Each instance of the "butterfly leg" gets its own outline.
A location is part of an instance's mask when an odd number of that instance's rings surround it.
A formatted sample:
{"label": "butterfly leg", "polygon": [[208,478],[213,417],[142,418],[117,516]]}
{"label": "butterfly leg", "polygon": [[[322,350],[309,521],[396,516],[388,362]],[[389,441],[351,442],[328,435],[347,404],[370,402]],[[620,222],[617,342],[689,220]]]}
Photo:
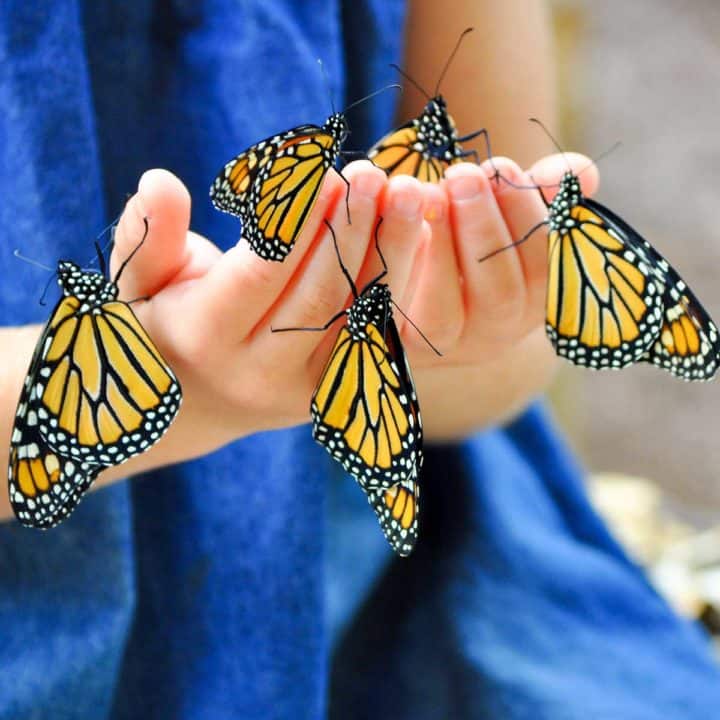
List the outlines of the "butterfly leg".
{"label": "butterfly leg", "polygon": [[[487,129],[482,129],[456,139],[458,143],[466,142],[480,136],[483,137],[486,148],[486,152],[487,158],[493,168],[494,172],[493,178],[497,184],[501,177],[499,170],[495,167],[491,147],[489,134]],[[467,157],[472,156],[477,164],[480,164],[479,156],[477,150],[472,150],[468,151],[464,151],[461,155],[461,157]]]}

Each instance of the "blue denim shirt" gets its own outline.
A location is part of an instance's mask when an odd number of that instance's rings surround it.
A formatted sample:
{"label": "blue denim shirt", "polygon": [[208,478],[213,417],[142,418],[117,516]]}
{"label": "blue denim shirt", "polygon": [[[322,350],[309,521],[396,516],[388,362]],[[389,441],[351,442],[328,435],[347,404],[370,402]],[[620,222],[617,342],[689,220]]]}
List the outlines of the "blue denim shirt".
{"label": "blue denim shirt", "polygon": [[[720,703],[720,679],[701,633],[673,615],[614,543],[587,504],[577,468],[541,409],[533,408],[510,427],[486,432],[459,446],[427,449],[422,536],[416,553],[406,561],[392,558],[361,493],[311,438],[308,426],[253,436],[204,458],[91,493],[66,524],[45,534],[22,528],[12,521],[0,525],[0,720],[73,719],[364,718],[654,719],[711,717]],[[118,211],[144,169],[161,165],[179,174],[193,194],[193,227],[226,248],[238,240],[238,222],[211,209],[207,186],[223,163],[250,143],[295,124],[324,121],[332,101],[315,59],[322,57],[337,107],[395,80],[387,63],[399,60],[404,8],[399,0],[153,0],[37,0],[0,3],[0,319],[2,325],[43,321],[48,311],[37,303],[48,275],[12,257],[13,249],[52,265],[60,256],[86,263],[93,255],[92,238]],[[390,92],[352,111],[348,149],[362,149],[391,126],[395,97]]]}

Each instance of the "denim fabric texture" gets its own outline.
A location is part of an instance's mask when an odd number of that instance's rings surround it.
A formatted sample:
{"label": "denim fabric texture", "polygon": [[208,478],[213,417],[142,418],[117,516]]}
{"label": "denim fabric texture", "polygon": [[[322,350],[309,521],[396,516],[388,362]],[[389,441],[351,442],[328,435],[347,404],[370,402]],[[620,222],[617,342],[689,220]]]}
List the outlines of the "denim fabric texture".
{"label": "denim fabric texture", "polygon": [[[422,537],[416,552],[408,561],[393,559],[362,494],[311,438],[308,426],[253,436],[206,457],[91,493],[67,522],[48,533],[27,530],[11,520],[0,525],[0,720],[315,719],[325,718],[603,720],[707,719],[720,704],[720,678],[700,631],[675,617],[609,536],[583,496],[580,473],[542,410],[536,406],[510,427],[486,432],[461,445],[428,449],[424,476]],[[404,6],[399,0],[123,0],[5,0],[0,5],[0,324],[42,322],[50,309],[37,303],[49,275],[13,257],[14,248],[50,266],[63,257],[88,265],[96,233],[116,215],[144,169],[164,166],[180,176],[193,194],[193,227],[227,249],[239,239],[238,221],[214,211],[206,194],[221,165],[250,143],[303,122],[322,123],[331,111],[331,97],[316,60],[322,58],[337,108],[396,79],[387,64],[400,59]],[[352,111],[348,149],[362,149],[391,126],[396,95],[390,91]]]}

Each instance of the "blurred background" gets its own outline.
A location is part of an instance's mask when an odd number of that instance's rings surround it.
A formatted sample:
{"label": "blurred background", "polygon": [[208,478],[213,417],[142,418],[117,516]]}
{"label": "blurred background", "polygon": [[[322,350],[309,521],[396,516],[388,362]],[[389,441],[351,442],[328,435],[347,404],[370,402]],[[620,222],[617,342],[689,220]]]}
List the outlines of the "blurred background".
{"label": "blurred background", "polygon": [[[622,145],[600,161],[601,185],[597,198],[624,218],[668,258],[716,320],[720,322],[720,91],[720,3],[714,0],[679,3],[672,0],[609,0],[599,3],[588,0],[553,0],[561,109],[559,135],[564,147],[597,157],[619,140]],[[663,501],[684,519],[702,528],[720,522],[720,442],[717,418],[720,413],[720,383],[686,383],[652,366],[633,367],[621,372],[591,373],[566,363],[551,394],[556,412],[574,447],[591,472],[620,472],[649,479],[663,488]]]}

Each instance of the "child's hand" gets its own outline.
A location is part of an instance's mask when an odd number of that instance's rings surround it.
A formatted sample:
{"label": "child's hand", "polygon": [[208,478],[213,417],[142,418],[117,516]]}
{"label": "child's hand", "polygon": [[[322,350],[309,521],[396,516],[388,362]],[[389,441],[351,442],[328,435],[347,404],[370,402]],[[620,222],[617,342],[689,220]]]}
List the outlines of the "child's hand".
{"label": "child's hand", "polygon": [[[544,326],[547,273],[547,227],[541,227],[527,241],[480,263],[478,259],[525,236],[548,213],[538,192],[491,181],[494,170],[487,162],[482,168],[468,163],[451,167],[442,185],[425,185],[425,215],[432,229],[431,241],[421,248],[408,297],[396,300],[412,320],[443,353],[442,359],[435,356],[414,329],[405,323],[402,334],[415,376],[428,439],[450,439],[464,436],[484,426],[508,419],[546,386],[556,365],[554,351],[545,336]],[[575,172],[583,171],[580,177],[586,195],[595,192],[599,180],[596,169],[584,156],[569,154],[547,157],[533,167],[528,175],[510,160],[495,157],[494,164],[506,179],[519,186],[556,184],[570,165]],[[555,188],[543,190],[548,201],[555,195]]]}
{"label": "child's hand", "polygon": [[223,254],[207,240],[189,231],[190,198],[179,180],[165,171],[153,170],[142,176],[137,194],[128,203],[117,230],[111,266],[115,271],[143,236],[143,217],[149,217],[149,234],[142,248],[127,266],[120,281],[122,299],[151,297],[134,305],[135,312],[181,381],[184,397],[179,416],[164,438],[151,451],[103,475],[118,477],[203,454],[237,438],[262,430],[309,422],[309,402],[342,321],[325,332],[271,333],[271,327],[320,327],[349,303],[350,289],[338,263],[323,217],[327,217],[336,231],[343,261],[354,278],[368,256],[368,267],[376,261],[373,239],[377,215],[384,216],[381,237],[393,238],[383,246],[394,288],[403,293],[417,249],[427,227],[422,220],[422,186],[410,177],[390,181],[367,161],[350,164],[343,172],[351,184],[350,199],[351,225],[346,224],[345,183],[334,173],[329,173],[315,206],[290,256],[282,263],[267,262],[255,255],[244,241]]}
{"label": "child's hand", "polygon": [[[151,301],[136,303],[135,310],[182,382],[185,399],[178,419],[155,449],[105,474],[116,477],[196,456],[253,432],[308,422],[309,402],[342,320],[324,332],[271,333],[271,327],[320,327],[350,302],[350,293],[322,219],[327,216],[337,233],[342,259],[360,289],[381,267],[373,243],[375,222],[381,215],[380,245],[390,270],[386,279],[399,306],[445,355],[438,359],[401,315],[395,314],[412,363],[429,441],[461,437],[517,411],[549,381],[555,358],[543,329],[547,242],[540,236],[480,264],[477,259],[516,240],[547,215],[538,193],[490,183],[491,170],[466,164],[452,168],[444,186],[422,185],[410,177],[387,179],[367,162],[356,162],[343,171],[351,183],[350,201],[352,225],[346,225],[345,184],[331,172],[295,248],[284,263],[270,263],[255,256],[243,240],[224,255],[206,239],[189,232],[189,199],[183,185],[166,171],[151,171],[142,178],[137,196],[131,199],[118,229],[112,267],[128,255],[142,236],[144,215],[150,218],[149,237],[120,280],[123,299],[151,295]],[[567,166],[561,157],[543,159],[531,170],[536,183],[555,183]],[[508,160],[495,159],[503,175],[517,184],[530,185],[533,181]],[[593,167],[582,175],[585,193],[593,192],[598,178]],[[568,156],[575,171],[589,164],[579,156]]]}

